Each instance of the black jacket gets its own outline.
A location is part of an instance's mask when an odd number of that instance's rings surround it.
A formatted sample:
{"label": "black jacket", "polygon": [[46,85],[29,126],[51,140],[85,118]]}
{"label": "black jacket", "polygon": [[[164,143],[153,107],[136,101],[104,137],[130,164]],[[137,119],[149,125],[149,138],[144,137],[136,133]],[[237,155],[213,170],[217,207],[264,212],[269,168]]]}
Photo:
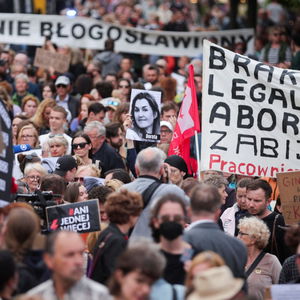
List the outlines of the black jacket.
{"label": "black jacket", "polygon": [[99,237],[95,246],[93,256],[93,270],[91,275],[91,279],[101,283],[105,284],[113,272],[116,260],[119,256],[125,249],[127,245],[128,236],[123,234],[116,225],[111,223],[104,231],[100,233]]}

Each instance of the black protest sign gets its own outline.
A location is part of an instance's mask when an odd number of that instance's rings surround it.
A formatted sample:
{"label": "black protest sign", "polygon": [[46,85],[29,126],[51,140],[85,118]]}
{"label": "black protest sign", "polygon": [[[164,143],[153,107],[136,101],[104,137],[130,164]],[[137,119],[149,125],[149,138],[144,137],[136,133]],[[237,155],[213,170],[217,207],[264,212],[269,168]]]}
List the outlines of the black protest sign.
{"label": "black protest sign", "polygon": [[12,176],[13,157],[12,136],[12,122],[9,114],[3,101],[0,98],[0,128],[1,132],[0,137],[0,200],[6,201],[10,201],[11,190]]}
{"label": "black protest sign", "polygon": [[100,230],[100,226],[99,209],[98,200],[90,200],[86,201],[69,204],[66,204],[49,207],[46,208],[47,222],[49,231],[61,230],[74,231],[80,233],[92,232]]}

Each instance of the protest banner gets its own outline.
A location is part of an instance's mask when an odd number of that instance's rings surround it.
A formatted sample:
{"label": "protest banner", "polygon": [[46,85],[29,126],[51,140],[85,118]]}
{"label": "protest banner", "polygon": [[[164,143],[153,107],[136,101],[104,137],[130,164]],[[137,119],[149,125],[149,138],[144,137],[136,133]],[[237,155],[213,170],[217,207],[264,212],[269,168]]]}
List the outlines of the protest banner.
{"label": "protest banner", "polygon": [[2,143],[0,154],[0,201],[10,201],[11,192],[12,176],[13,159],[12,134],[12,123],[11,118],[9,114],[3,101],[0,98],[0,125],[1,145]]}
{"label": "protest banner", "polygon": [[128,128],[126,131],[126,138],[131,140],[151,142],[159,142],[160,138],[160,118],[161,96],[161,92],[136,89],[132,89],[131,92],[130,109],[130,113],[132,117],[132,128]]}
{"label": "protest banner", "polygon": [[281,205],[282,213],[285,219],[285,223],[289,225],[296,224],[300,221],[300,170],[295,172],[277,173],[277,178],[280,194]]}
{"label": "protest banner", "polygon": [[251,176],[261,176],[276,177],[277,172],[294,171],[300,169],[299,132],[300,86],[300,71],[286,70],[267,65],[232,52],[205,40],[204,45],[203,70],[202,127],[201,170],[215,170]]}
{"label": "protest banner", "polygon": [[54,206],[47,207],[46,210],[48,229],[50,231],[59,230],[63,230],[74,231],[80,233],[99,231],[100,230],[100,226],[99,207],[98,200],[94,199],[70,204],[66,204]]}
{"label": "protest banner", "polygon": [[51,40],[59,46],[67,46],[75,48],[104,49],[104,43],[106,39],[110,38],[115,41],[115,50],[119,52],[173,56],[180,56],[184,55],[194,57],[202,54],[202,42],[205,38],[210,39],[214,38],[220,46],[227,46],[239,42],[243,42],[247,43],[254,35],[254,29],[246,29],[205,32],[171,32],[118,26],[113,24],[109,24],[92,18],[49,15],[17,14],[0,14],[0,43],[10,43],[40,46],[44,44],[46,36],[51,36]]}
{"label": "protest banner", "polygon": [[62,73],[64,73],[68,71],[71,57],[70,55],[66,55],[49,51],[41,48],[37,48],[36,51],[34,61],[34,66],[43,68],[47,69],[47,68],[51,67],[56,71]]}

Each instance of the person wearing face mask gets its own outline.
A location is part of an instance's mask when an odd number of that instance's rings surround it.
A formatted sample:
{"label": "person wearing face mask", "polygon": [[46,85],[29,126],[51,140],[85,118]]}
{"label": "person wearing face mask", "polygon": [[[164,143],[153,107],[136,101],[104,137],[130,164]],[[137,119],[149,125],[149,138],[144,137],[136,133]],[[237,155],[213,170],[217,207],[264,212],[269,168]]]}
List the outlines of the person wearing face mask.
{"label": "person wearing face mask", "polygon": [[184,284],[185,276],[184,264],[185,260],[191,259],[192,253],[191,246],[183,240],[183,232],[185,225],[186,217],[187,213],[185,204],[181,198],[174,194],[167,194],[158,200],[153,208],[150,223],[154,240],[159,243],[161,250],[165,257],[167,262],[163,277],[165,280],[171,284]]}

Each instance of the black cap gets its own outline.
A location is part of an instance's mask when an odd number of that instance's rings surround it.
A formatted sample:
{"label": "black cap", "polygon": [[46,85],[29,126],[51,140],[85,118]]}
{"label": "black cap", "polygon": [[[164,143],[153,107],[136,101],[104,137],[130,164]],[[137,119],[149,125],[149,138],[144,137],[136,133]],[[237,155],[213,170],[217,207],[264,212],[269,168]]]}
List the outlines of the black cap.
{"label": "black cap", "polygon": [[61,176],[65,176],[66,173],[74,168],[77,168],[77,164],[75,159],[73,156],[69,155],[65,155],[59,158],[58,158],[57,162],[56,162],[54,174],[60,175]]}
{"label": "black cap", "polygon": [[184,173],[188,174],[188,169],[185,161],[184,160],[184,159],[177,155],[170,155],[172,156],[168,156],[165,160],[165,163],[168,163],[169,165],[178,169],[181,171],[186,172]]}

